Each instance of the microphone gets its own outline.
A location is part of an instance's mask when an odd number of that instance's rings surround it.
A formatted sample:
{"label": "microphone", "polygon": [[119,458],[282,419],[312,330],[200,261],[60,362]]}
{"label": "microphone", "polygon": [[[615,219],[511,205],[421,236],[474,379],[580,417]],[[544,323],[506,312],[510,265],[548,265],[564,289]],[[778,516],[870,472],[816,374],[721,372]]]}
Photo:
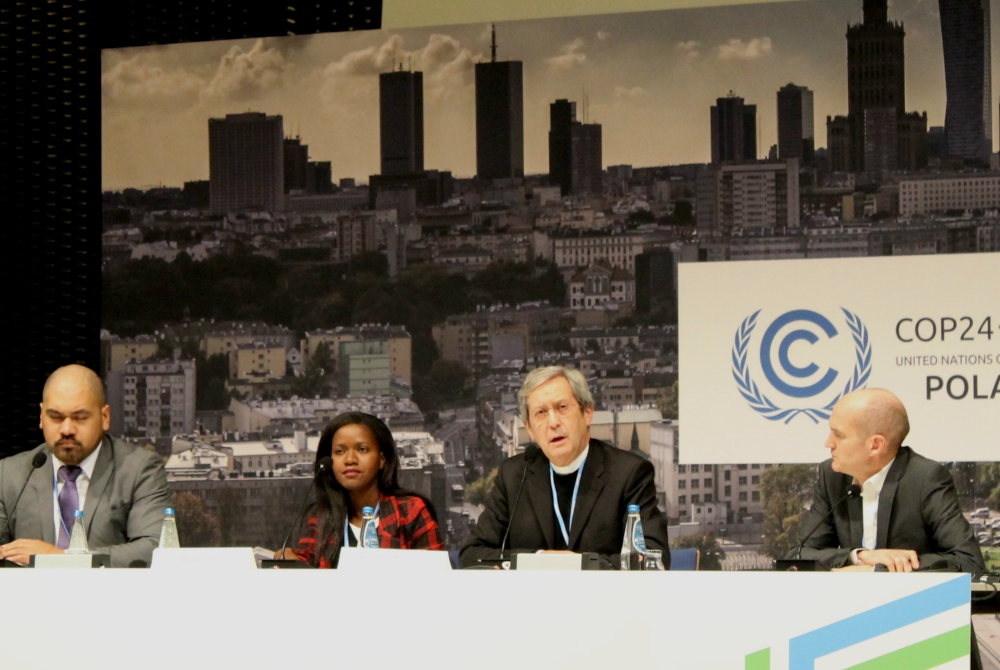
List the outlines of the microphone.
{"label": "microphone", "polygon": [[796,553],[796,560],[801,559],[801,553],[804,545],[808,540],[828,518],[832,515],[837,508],[847,500],[855,498],[861,494],[861,487],[855,483],[848,486],[844,496],[834,504],[826,514],[812,527],[803,540],[799,543]]}
{"label": "microphone", "polygon": [[46,462],[48,457],[46,451],[40,451],[33,458],[31,464],[31,469],[28,474],[13,505],[8,512],[6,521],[2,531],[0,531],[0,538],[2,538],[6,532],[20,499],[24,492],[33,472],[43,466]]}
{"label": "microphone", "polygon": [[[312,489],[311,485],[303,498],[293,523],[289,529],[285,537],[278,555],[280,560],[285,559],[285,550],[290,539],[291,534],[300,521],[309,500],[309,495]],[[332,460],[328,455],[319,460],[313,479],[313,484],[321,473],[332,469]]]}
{"label": "microphone", "polygon": [[508,522],[500,549],[500,560],[503,561],[504,557],[504,548],[511,529],[515,511],[522,491],[527,470],[530,463],[537,457],[541,450],[534,442],[528,444],[525,450],[525,465],[517,494],[509,516]]}

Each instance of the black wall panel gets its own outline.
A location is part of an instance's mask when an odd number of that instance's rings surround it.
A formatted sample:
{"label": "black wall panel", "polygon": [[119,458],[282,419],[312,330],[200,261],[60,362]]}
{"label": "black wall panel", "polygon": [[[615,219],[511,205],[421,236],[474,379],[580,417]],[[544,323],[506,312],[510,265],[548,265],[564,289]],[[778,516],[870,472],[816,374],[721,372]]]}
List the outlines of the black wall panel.
{"label": "black wall panel", "polygon": [[54,368],[74,361],[98,368],[101,282],[100,50],[104,48],[378,28],[381,16],[381,1],[341,0],[301,4],[294,0],[239,3],[222,0],[158,2],[135,2],[83,0],[8,0],[0,5],[0,224],[5,232],[3,261],[5,320],[1,331],[3,429],[0,433],[0,457],[39,444],[38,405],[43,381]]}

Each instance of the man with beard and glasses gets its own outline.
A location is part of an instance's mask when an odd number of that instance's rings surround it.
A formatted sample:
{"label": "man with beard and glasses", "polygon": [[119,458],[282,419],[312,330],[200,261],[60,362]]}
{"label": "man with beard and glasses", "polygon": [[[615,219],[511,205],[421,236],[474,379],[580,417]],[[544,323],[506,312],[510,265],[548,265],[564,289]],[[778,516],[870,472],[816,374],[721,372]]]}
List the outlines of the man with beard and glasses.
{"label": "man with beard and glasses", "polygon": [[[46,441],[42,445],[0,461],[0,529],[10,522],[0,540],[0,558],[26,565],[32,555],[63,553],[68,544],[75,509],[82,510],[91,552],[110,555],[111,567],[147,566],[158,543],[165,507],[172,507],[162,458],[158,454],[122,442],[104,433],[110,427],[110,408],[105,402],[101,379],[91,370],[78,364],[58,368],[47,380],[42,393],[40,425]],[[44,466],[33,468],[33,461],[40,452],[47,456]],[[15,510],[15,501],[27,479],[27,486]]]}

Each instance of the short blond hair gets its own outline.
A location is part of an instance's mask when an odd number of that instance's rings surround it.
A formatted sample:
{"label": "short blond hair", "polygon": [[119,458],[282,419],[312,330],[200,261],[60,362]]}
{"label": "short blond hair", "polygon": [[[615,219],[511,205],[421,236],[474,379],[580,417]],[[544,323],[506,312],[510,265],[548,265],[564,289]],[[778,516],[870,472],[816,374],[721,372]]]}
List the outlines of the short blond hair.
{"label": "short blond hair", "polygon": [[594,400],[583,374],[577,370],[561,366],[549,366],[531,370],[518,392],[518,401],[521,418],[525,423],[529,423],[528,400],[531,393],[540,386],[557,377],[562,377],[566,379],[582,411],[594,406]]}

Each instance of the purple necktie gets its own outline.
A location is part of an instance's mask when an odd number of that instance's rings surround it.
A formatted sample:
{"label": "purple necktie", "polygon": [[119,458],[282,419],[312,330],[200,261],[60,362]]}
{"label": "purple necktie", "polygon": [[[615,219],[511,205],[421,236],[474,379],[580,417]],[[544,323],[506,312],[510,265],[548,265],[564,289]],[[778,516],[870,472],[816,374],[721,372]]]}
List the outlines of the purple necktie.
{"label": "purple necktie", "polygon": [[79,507],[79,496],[76,481],[83,469],[78,466],[61,466],[58,473],[59,478],[63,481],[63,486],[58,498],[62,523],[58,534],[57,548],[68,549],[70,536],[74,521],[73,514]]}

